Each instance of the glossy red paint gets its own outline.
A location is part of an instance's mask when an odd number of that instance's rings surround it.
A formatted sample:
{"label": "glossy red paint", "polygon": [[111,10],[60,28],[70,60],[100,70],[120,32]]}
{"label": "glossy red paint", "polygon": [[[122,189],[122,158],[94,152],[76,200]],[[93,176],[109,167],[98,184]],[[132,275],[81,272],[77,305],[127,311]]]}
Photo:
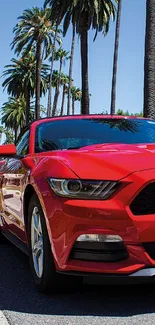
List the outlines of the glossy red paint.
{"label": "glossy red paint", "polygon": [[4,145],[1,145],[0,148],[0,155],[6,156],[4,155],[11,156],[12,156],[16,154],[16,146],[13,144],[8,144]]}
{"label": "glossy red paint", "polygon": [[[139,217],[134,217],[129,208],[131,200],[144,184],[155,179],[155,169],[144,172],[143,171],[134,173],[123,180],[126,186],[111,199],[103,202],[99,201],[69,200],[56,197],[51,191],[46,182],[41,181],[42,187],[42,194],[45,208],[44,212],[48,218],[48,227],[54,254],[57,267],[60,270],[72,270],[92,272],[115,273],[129,273],[144,267],[154,265],[155,267],[155,262],[148,255],[141,246],[141,242],[154,241],[155,225],[154,216],[150,215]],[[127,260],[117,263],[101,263],[69,260],[69,255],[76,238],[84,233],[107,234],[117,234],[121,236],[128,249],[130,256]],[[68,177],[72,177],[71,173]]]}
{"label": "glossy red paint", "polygon": [[[155,219],[154,215],[134,216],[130,209],[130,204],[136,195],[150,182],[155,182],[155,144],[133,145],[116,144],[96,145],[85,147],[77,150],[65,151],[57,150],[57,151],[41,153],[34,153],[35,134],[36,126],[50,119],[42,119],[33,123],[30,128],[29,154],[21,160],[23,171],[15,170],[18,175],[22,173],[22,183],[15,181],[15,187],[16,196],[18,196],[17,192],[21,192],[21,210],[15,213],[14,217],[16,221],[12,218],[10,211],[10,218],[3,214],[6,224],[17,228],[13,231],[22,241],[26,241],[26,231],[25,222],[27,215],[23,216],[24,211],[23,207],[27,186],[31,185],[38,196],[43,210],[57,270],[62,271],[71,271],[90,272],[116,274],[129,274],[146,267],[155,266],[155,261],[146,252],[142,246],[142,243],[149,242],[155,242]],[[75,242],[78,236],[86,233],[93,234],[109,234],[121,236],[127,248],[129,255],[128,259],[115,263],[91,262],[79,260],[74,260],[70,258],[70,253]],[[56,196],[51,189],[47,179],[51,177],[57,178],[103,180],[121,181],[121,185],[114,195],[109,199],[104,201],[68,199]],[[87,116],[63,117],[63,119],[70,119],[91,118],[92,116]],[[7,185],[2,184],[2,206],[5,207],[4,192],[4,187]],[[14,202],[18,203],[18,197],[15,198],[15,194],[12,192]],[[5,155],[5,148],[0,148],[1,155]],[[9,152],[15,152],[13,145]],[[15,203],[13,203],[12,211],[15,210]],[[96,118],[103,118],[103,116],[96,115]],[[3,173],[6,177],[6,171],[2,169]],[[110,118],[125,118],[120,116]],[[61,119],[58,117],[53,120]],[[109,115],[104,118],[110,117]]]}

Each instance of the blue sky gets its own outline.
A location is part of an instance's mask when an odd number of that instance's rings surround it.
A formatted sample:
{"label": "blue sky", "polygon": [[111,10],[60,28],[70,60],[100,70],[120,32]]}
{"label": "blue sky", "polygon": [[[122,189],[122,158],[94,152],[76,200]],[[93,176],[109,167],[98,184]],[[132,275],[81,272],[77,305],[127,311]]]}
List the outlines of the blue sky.
{"label": "blue sky", "polygon": [[[117,100],[116,107],[133,113],[142,111],[143,106],[143,81],[144,51],[145,19],[145,6],[146,0],[123,0],[119,56],[117,90]],[[90,32],[89,37],[89,79],[91,98],[90,109],[91,113],[100,113],[107,110],[109,113],[111,86],[112,70],[115,24],[111,23],[109,34],[104,38],[102,34],[98,35],[97,40],[93,43],[93,32]],[[34,6],[41,7],[43,3],[42,0],[15,0],[11,1],[1,1],[0,8],[0,40],[1,44],[0,59],[0,76],[2,73],[4,65],[9,64],[11,58],[14,57],[14,53],[10,49],[10,44],[13,38],[13,34],[12,31],[17,21],[17,17],[22,13],[24,9]],[[81,83],[80,56],[80,44],[77,36],[74,64],[74,77],[75,85],[80,87]],[[2,80],[1,78],[0,87],[0,108],[4,102],[7,101],[7,95],[1,87]],[[63,47],[67,50],[70,50],[71,36],[70,30],[64,41]],[[66,63],[64,70],[68,73],[68,67]],[[46,104],[46,98],[42,101],[45,106]],[[79,108],[77,105],[76,113],[79,113]]]}

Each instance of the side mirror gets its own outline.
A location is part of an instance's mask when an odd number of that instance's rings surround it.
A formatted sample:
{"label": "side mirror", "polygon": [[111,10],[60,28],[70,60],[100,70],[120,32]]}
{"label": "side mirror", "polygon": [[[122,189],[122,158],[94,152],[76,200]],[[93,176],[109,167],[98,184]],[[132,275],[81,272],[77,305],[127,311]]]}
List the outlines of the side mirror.
{"label": "side mirror", "polygon": [[13,144],[8,144],[6,145],[0,145],[0,156],[3,157],[8,157],[15,156],[16,154],[16,146]]}

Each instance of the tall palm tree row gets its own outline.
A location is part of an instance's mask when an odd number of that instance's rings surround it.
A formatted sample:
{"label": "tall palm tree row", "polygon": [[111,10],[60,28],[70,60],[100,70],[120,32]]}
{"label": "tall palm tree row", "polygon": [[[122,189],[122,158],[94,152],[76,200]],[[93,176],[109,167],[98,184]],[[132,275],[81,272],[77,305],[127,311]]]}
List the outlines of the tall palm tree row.
{"label": "tall palm tree row", "polygon": [[[26,126],[30,120],[30,102],[33,98],[35,94],[36,83],[36,60],[34,51],[31,51],[25,55],[25,54],[18,59],[12,59],[10,64],[6,65],[3,72],[2,76],[4,79],[2,85],[7,91],[8,95],[14,96],[16,100],[22,96],[24,96],[26,106],[24,105],[26,112],[25,111]],[[69,82],[69,77],[62,72],[63,63],[70,58],[69,56],[69,52],[65,51],[61,46],[60,48],[55,54],[55,60],[59,62],[59,69],[53,73],[53,81],[52,85],[55,89],[55,94],[53,103],[54,111],[54,116],[57,111],[58,101],[60,94],[60,86],[63,86],[62,95],[62,101],[61,105],[60,114],[62,115],[66,112],[64,112],[66,96],[68,92]],[[48,64],[42,63],[41,70],[41,96],[46,94],[49,88],[49,76],[50,68]],[[1,109],[3,113],[4,105]]]}
{"label": "tall palm tree row", "polygon": [[[41,8],[33,7],[32,9],[28,9],[24,10],[23,14],[18,18],[19,21],[15,27],[14,30],[15,35],[12,44],[12,48],[15,48],[15,52],[18,54],[23,53],[23,56],[27,54],[33,48],[35,48],[36,68],[36,84],[35,93],[36,97],[35,102],[35,116],[37,119],[40,118],[40,106],[41,84],[41,72],[42,60],[47,58],[50,54],[53,46],[53,41],[56,31],[55,24],[51,22],[50,15],[50,10],[46,8]],[[59,41],[59,36],[57,36],[57,40]]]}
{"label": "tall palm tree row", "polygon": [[[63,85],[61,109],[60,110],[61,115],[64,114],[66,96],[68,89],[69,81],[68,77],[62,73],[62,67],[64,62],[70,58],[69,52],[66,51],[62,48],[61,31],[58,26],[50,21],[50,9],[31,8],[24,11],[17,24],[14,29],[15,36],[11,45],[19,57],[20,58],[13,58],[9,64],[5,66],[2,76],[4,80],[2,85],[9,95],[14,96],[5,103],[1,109],[2,115],[6,112],[6,106],[9,107],[9,114],[10,112],[10,107],[16,107],[13,104],[13,98],[15,101],[23,99],[23,109],[25,109],[25,123],[28,124],[31,119],[30,103],[32,98],[36,96],[34,118],[40,118],[40,97],[50,91],[49,70],[51,78],[51,72],[48,64],[43,63],[51,54],[54,58],[53,67],[55,61],[59,60],[59,70],[57,73],[57,77],[56,90],[53,103],[53,112],[49,113],[51,115],[56,113],[58,104],[58,100],[60,93],[60,86]],[[38,57],[38,43],[41,39],[41,51]],[[17,121],[20,117],[20,110],[18,110],[19,118],[17,115],[17,109],[14,117]],[[56,52],[56,42],[60,47]],[[17,137],[18,129],[15,133],[15,138]],[[39,67],[39,78],[38,75],[38,65]],[[6,120],[3,117],[3,124]],[[10,114],[7,119],[10,119]],[[72,54],[72,61],[73,59],[73,52]],[[11,100],[11,106],[9,105]]]}
{"label": "tall palm tree row", "polygon": [[[51,17],[54,22],[59,13],[59,18],[60,22],[63,20],[63,33],[65,37],[71,22],[75,26],[76,30],[80,37],[81,47],[81,65],[82,85],[81,114],[89,114],[89,95],[88,72],[88,32],[92,26],[95,31],[95,40],[97,33],[102,31],[105,35],[108,32],[110,19],[115,17],[115,9],[114,2],[117,3],[117,0],[76,0],[72,1],[72,0],[67,1],[61,0],[45,0],[45,6],[51,7]],[[60,16],[61,12],[61,18]]]}
{"label": "tall palm tree row", "polygon": [[[18,60],[13,58],[11,61],[11,64],[5,66],[5,69],[2,76],[6,78],[2,84],[2,85],[7,91],[9,95],[19,98],[23,94],[25,99],[26,105],[26,126],[29,122],[30,118],[30,104],[31,98],[33,98],[35,93],[36,85],[36,60],[34,51],[30,51],[27,55],[22,57]],[[48,88],[47,75],[47,74],[49,70],[49,66],[47,64],[43,64],[41,65],[40,88],[40,95],[45,94]]]}
{"label": "tall palm tree row", "polygon": [[[11,46],[17,55],[4,69],[3,76],[4,80],[2,85],[10,97],[1,109],[2,115],[2,122],[12,133],[14,128],[16,138],[23,125],[28,124],[32,118],[40,118],[41,114],[40,98],[48,92],[47,116],[53,116],[58,112],[63,115],[66,107],[65,104],[67,101],[67,114],[75,114],[75,102],[79,101],[81,108],[81,114],[89,114],[90,108],[90,103],[88,71],[88,33],[91,28],[95,31],[94,40],[95,40],[99,31],[106,35],[109,29],[110,21],[115,19],[117,7],[117,12],[112,81],[111,98],[111,114],[115,114],[116,100],[116,90],[117,72],[120,29],[122,5],[122,0],[45,0],[43,8],[34,7],[31,9],[26,9],[19,18],[14,30],[14,37]],[[155,65],[155,0],[146,0],[146,22],[145,45],[144,74],[144,116],[155,118],[155,75],[154,71]],[[75,47],[76,33],[80,37],[82,89],[76,87],[73,79],[73,62]],[[63,24],[63,37],[67,34],[70,25],[72,29],[72,36],[70,53],[63,49],[62,38],[61,24]],[[69,75],[63,73],[63,63],[69,59]],[[35,108],[33,116],[32,114],[31,101],[35,96]],[[55,69],[55,61],[59,61],[59,66],[57,72]],[[52,101],[52,93],[54,87],[55,89],[54,99]],[[48,58],[50,61],[50,68],[47,62]],[[62,96],[60,102],[60,93]],[[23,112],[21,108],[23,105]]]}
{"label": "tall palm tree row", "polygon": [[[94,41],[99,31],[103,32],[105,36],[108,31],[110,20],[115,18],[115,5],[120,0],[71,0],[67,1],[59,0],[45,0],[43,8],[34,7],[31,9],[26,9],[20,17],[18,17],[18,22],[13,30],[14,34],[14,38],[11,47],[20,58],[12,59],[10,64],[6,66],[3,75],[6,78],[3,83],[3,87],[7,90],[8,94],[18,99],[23,95],[26,105],[26,124],[28,124],[30,117],[30,101],[35,96],[35,109],[34,118],[40,118],[40,97],[48,92],[47,116],[54,116],[59,109],[61,115],[64,114],[65,102],[67,97],[67,114],[71,113],[71,100],[72,102],[72,115],[75,111],[75,101],[78,100],[81,105],[81,114],[89,114],[89,101],[90,97],[89,93],[88,72],[88,33],[91,27],[95,32]],[[73,81],[73,60],[74,54],[76,33],[80,35],[81,53],[81,64],[82,90],[74,86]],[[62,48],[62,43],[60,25],[63,20],[63,36],[65,36],[71,23],[72,29],[71,54]],[[118,8],[115,48],[115,56],[117,60],[121,4],[121,0],[120,1]],[[69,58],[69,76],[64,75],[62,69],[63,63]],[[54,71],[54,62],[59,59],[59,67],[58,72]],[[61,108],[58,107],[61,85],[62,87],[62,97]],[[50,73],[48,65],[43,62],[50,57],[51,64]],[[52,104],[52,88],[56,88],[53,102]],[[57,44],[61,47],[57,49]],[[117,63],[115,59],[115,68]]]}

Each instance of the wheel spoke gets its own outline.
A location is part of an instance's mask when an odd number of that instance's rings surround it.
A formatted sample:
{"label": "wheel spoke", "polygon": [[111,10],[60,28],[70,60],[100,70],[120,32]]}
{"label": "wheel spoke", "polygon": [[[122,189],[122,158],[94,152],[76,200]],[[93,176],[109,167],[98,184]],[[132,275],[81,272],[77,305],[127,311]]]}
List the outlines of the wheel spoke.
{"label": "wheel spoke", "polygon": [[42,277],[43,269],[43,259],[44,255],[43,238],[42,228],[41,221],[38,209],[39,208],[35,207],[32,214],[31,227],[31,244],[32,254],[34,266],[35,271],[37,276],[40,278]]}
{"label": "wheel spoke", "polygon": [[38,219],[39,217],[37,213],[35,211],[33,215],[34,221],[34,225],[37,230],[38,228],[39,220]]}
{"label": "wheel spoke", "polygon": [[32,217],[31,226],[31,245],[33,248],[35,241],[35,237],[34,224],[34,220]]}
{"label": "wheel spoke", "polygon": [[38,269],[39,277],[41,277],[43,272],[43,250],[41,250],[40,253],[40,255],[38,259]]}
{"label": "wheel spoke", "polygon": [[36,256],[41,249],[42,251],[43,245],[42,240],[40,239],[39,241],[34,244],[33,248],[33,252]]}
{"label": "wheel spoke", "polygon": [[35,224],[34,226],[34,230],[38,236],[40,236],[40,232],[38,228],[36,228]]}
{"label": "wheel spoke", "polygon": [[38,225],[38,230],[41,235],[42,233],[42,229],[40,217],[39,216]]}

